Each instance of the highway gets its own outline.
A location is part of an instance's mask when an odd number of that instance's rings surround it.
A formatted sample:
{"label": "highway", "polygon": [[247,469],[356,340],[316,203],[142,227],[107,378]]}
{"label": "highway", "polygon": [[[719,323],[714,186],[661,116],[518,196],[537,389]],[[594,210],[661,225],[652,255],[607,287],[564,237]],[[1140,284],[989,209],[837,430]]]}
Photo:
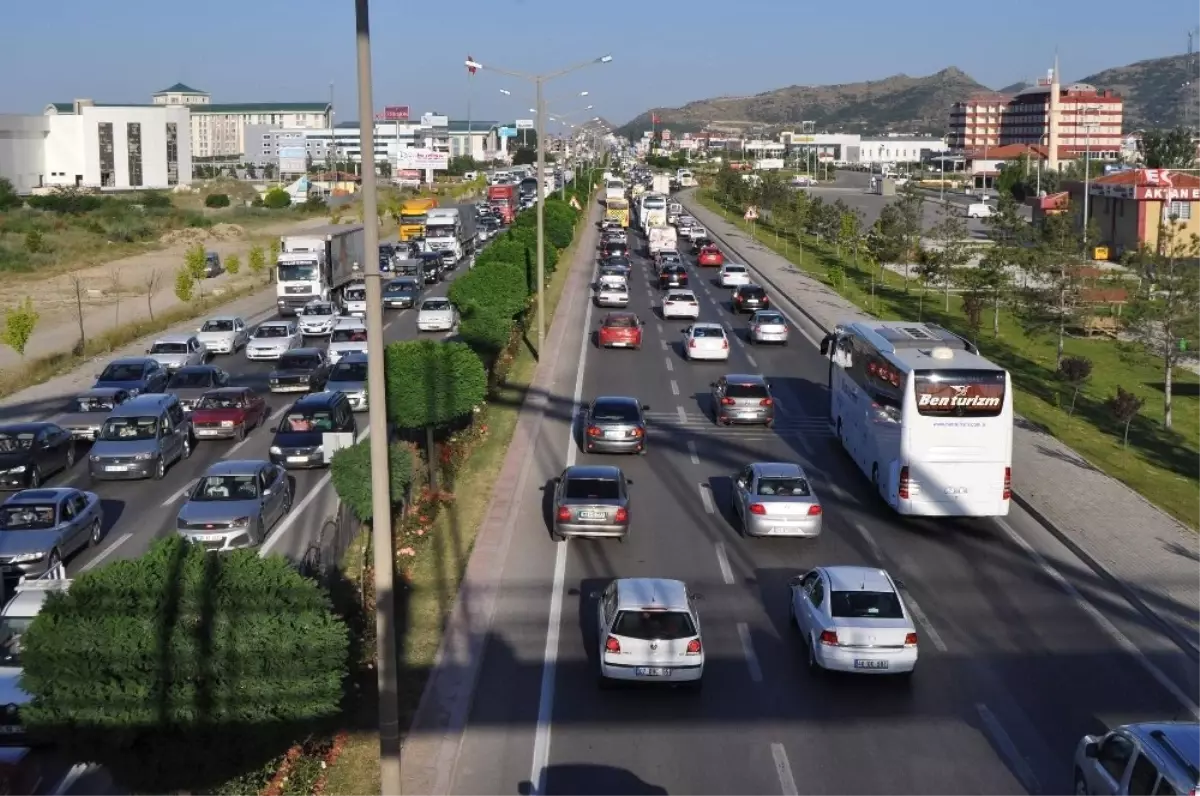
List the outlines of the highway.
{"label": "highway", "polygon": [[[580,305],[559,343],[580,356],[555,377],[547,423],[534,454],[531,484],[515,511],[513,539],[492,584],[497,602],[461,740],[446,778],[451,793],[995,793],[1058,793],[1072,790],[1071,755],[1081,734],[1128,721],[1188,717],[1178,686],[1158,681],[1108,621],[1129,623],[1128,609],[1107,601],[1101,622],[1023,539],[1025,519],[932,521],[900,518],[882,504],[830,434],[826,416],[826,364],[798,327],[788,348],[755,347],[745,342],[746,321],[729,313],[728,294],[711,283],[717,269],[688,268],[706,320],[721,320],[736,334],[728,363],[689,363],[680,356],[681,322],[657,318],[658,293],[647,261],[635,255],[630,306],[646,323],[642,350],[597,350],[588,342],[604,311]],[[910,686],[881,677],[810,676],[787,616],[788,579],[820,563],[883,566],[901,580],[921,637],[920,664]],[[707,658],[704,691],[598,690],[596,678],[595,598],[610,579],[632,576],[680,578],[698,595]],[[743,538],[729,519],[729,475],[745,463],[770,460],[800,461],[812,476],[825,508],[824,533],[815,540]],[[535,490],[571,462],[618,464],[632,481],[631,536],[625,543],[579,540],[558,544],[549,539],[546,491]],[[576,445],[575,409],[600,394],[635,396],[649,407],[649,453],[628,458],[583,453]],[[709,382],[733,372],[763,373],[770,381],[780,412],[774,429],[714,427],[708,415]],[[1070,572],[1071,585],[1086,576]]]}

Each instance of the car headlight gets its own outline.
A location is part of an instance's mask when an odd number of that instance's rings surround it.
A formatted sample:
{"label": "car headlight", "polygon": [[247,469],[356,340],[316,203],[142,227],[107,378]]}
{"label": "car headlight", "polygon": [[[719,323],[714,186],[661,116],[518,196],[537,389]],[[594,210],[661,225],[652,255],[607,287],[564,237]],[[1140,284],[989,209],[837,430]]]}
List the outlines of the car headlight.
{"label": "car headlight", "polygon": [[140,394],[142,388],[133,387],[128,389],[129,393],[131,397],[135,397]]}
{"label": "car headlight", "polygon": [[309,374],[303,374],[298,377],[298,380],[302,382],[306,382],[310,381],[311,377]]}
{"label": "car headlight", "polygon": [[316,456],[323,455],[323,447],[319,445],[312,449],[311,455]]}
{"label": "car headlight", "polygon": [[234,426],[234,422],[230,420],[223,420],[220,424],[222,428],[231,428]]}
{"label": "car headlight", "polygon": [[44,558],[46,554],[43,552],[33,552],[14,555],[9,559],[13,563],[26,563],[38,561]]}
{"label": "car headlight", "polygon": [[269,449],[269,453],[273,455],[281,455],[282,451],[280,447],[272,445]]}
{"label": "car headlight", "polygon": [[269,379],[269,384],[273,386],[278,386],[279,382],[278,378],[273,377]]}
{"label": "car headlight", "polygon": [[142,453],[137,453],[133,456],[135,460],[149,460],[153,458],[154,454],[147,452]]}
{"label": "car headlight", "polygon": [[230,524],[231,527],[247,527],[250,522],[250,516],[234,519]]}
{"label": "car headlight", "polygon": [[22,465],[16,467],[10,468],[7,472],[10,474],[17,474],[25,472],[28,466]]}

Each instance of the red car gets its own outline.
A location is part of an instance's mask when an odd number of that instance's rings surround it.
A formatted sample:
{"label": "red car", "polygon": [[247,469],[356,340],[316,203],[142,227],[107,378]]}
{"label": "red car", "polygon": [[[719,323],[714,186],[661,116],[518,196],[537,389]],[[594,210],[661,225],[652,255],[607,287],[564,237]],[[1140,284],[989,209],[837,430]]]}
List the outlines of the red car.
{"label": "red car", "polygon": [[618,347],[640,349],[642,342],[642,323],[635,313],[629,312],[614,312],[606,315],[602,320],[597,336],[597,343],[599,347],[604,348]]}
{"label": "red car", "polygon": [[719,248],[714,245],[702,247],[699,253],[698,258],[698,265],[708,267],[721,267],[724,263],[724,257]]}
{"label": "red car", "polygon": [[264,422],[269,414],[264,397],[245,387],[226,387],[208,391],[202,395],[191,414],[194,435],[198,439],[243,439],[248,431]]}

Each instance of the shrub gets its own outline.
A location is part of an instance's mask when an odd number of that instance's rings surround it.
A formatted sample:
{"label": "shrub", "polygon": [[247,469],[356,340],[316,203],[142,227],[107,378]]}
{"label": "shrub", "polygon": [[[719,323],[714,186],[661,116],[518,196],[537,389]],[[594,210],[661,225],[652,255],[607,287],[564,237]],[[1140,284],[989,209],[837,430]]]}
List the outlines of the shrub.
{"label": "shrub", "polygon": [[394,342],[386,347],[387,408],[389,416],[400,429],[416,429],[445,425],[471,413],[486,398],[487,380],[481,361],[469,347],[462,343],[427,340]]}
{"label": "shrub", "polygon": [[163,191],[157,190],[151,190],[140,193],[137,197],[136,203],[141,205],[145,208],[152,209],[167,209],[173,206],[171,198],[169,194]]}
{"label": "shrub", "polygon": [[85,194],[72,189],[61,189],[51,193],[38,196],[31,196],[26,199],[26,203],[33,208],[50,212],[74,215],[79,215],[99,209],[104,203],[103,198],[92,194]]}
{"label": "shrub", "polygon": [[449,298],[466,316],[478,310],[488,309],[510,319],[520,313],[526,306],[530,291],[524,266],[504,261],[492,261],[484,263],[478,263],[466,274],[452,283],[448,293]]}
{"label": "shrub", "polygon": [[177,270],[175,279],[174,292],[179,301],[185,303],[190,302],[194,295],[195,281],[186,263]]}
{"label": "shrub", "polygon": [[224,265],[225,269],[230,275],[235,276],[239,273],[241,265],[239,256],[235,254],[230,254],[224,261]]}
{"label": "shrub", "polygon": [[[371,520],[373,513],[370,450],[370,440],[365,439],[349,447],[341,449],[335,453],[331,463],[331,479],[337,495],[354,513],[362,521]],[[402,504],[412,483],[419,453],[413,445],[397,442],[389,446],[389,465],[390,497],[393,507]]]}
{"label": "shrub", "polygon": [[283,209],[291,206],[291,196],[283,188],[272,188],[262,197],[263,205],[269,209]]}
{"label": "shrub", "polygon": [[223,193],[215,193],[208,195],[205,199],[205,206],[209,208],[222,208],[229,207],[231,203],[228,195]]}
{"label": "shrub", "polygon": [[515,327],[514,319],[495,309],[488,307],[480,307],[465,315],[460,323],[459,336],[485,363],[492,364],[506,348],[512,338]]}
{"label": "shrub", "polygon": [[24,243],[26,251],[32,254],[40,253],[45,251],[45,243],[43,234],[39,230],[33,229],[26,233]]}

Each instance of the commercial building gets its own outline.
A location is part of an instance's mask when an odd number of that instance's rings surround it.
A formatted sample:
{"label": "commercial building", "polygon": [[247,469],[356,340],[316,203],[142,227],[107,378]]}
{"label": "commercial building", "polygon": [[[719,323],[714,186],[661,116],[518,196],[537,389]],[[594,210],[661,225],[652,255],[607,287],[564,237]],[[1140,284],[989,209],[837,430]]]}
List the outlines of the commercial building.
{"label": "commercial building", "polygon": [[[1100,244],[1110,247],[1113,259],[1142,245],[1156,247],[1159,242],[1159,230],[1164,221],[1173,220],[1183,241],[1200,234],[1200,177],[1184,172],[1154,169],[1134,169],[1101,176],[1085,185],[1088,195],[1088,215],[1098,232]],[[1070,207],[1081,216],[1083,210],[1084,182],[1073,182],[1066,185]]]}
{"label": "commercial building", "polygon": [[1004,113],[1012,97],[1004,94],[986,92],[973,95],[962,101],[954,103],[951,108],[947,134],[947,144],[954,150],[981,149],[1001,146],[1001,127]]}
{"label": "commercial building", "polygon": [[18,193],[26,194],[42,185],[45,172],[45,140],[49,132],[49,120],[44,116],[0,114],[0,178],[8,179]]}

